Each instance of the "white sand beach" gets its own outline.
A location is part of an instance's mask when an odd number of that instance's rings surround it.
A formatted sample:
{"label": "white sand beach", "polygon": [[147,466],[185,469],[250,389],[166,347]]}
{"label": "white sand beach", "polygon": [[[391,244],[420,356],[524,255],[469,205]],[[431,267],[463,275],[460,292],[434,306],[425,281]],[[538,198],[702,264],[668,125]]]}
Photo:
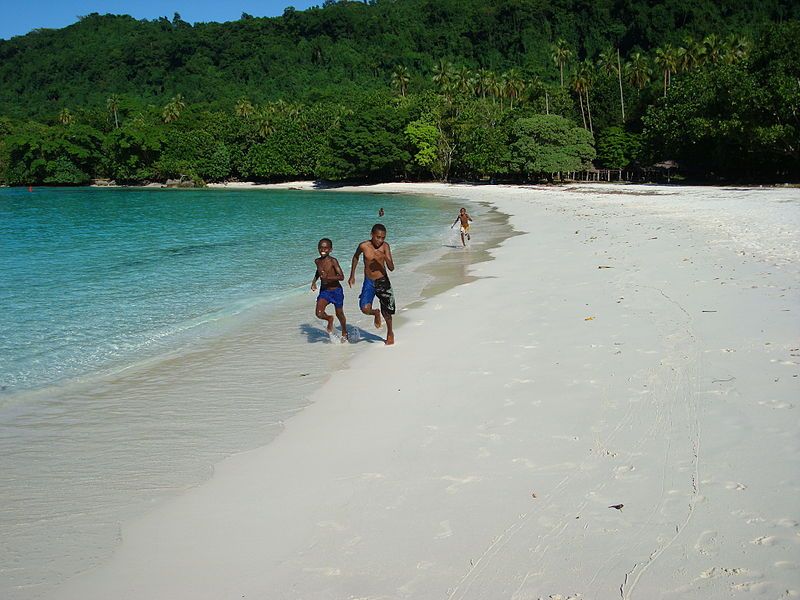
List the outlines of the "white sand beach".
{"label": "white sand beach", "polygon": [[[507,214],[519,233],[492,252],[496,259],[473,267],[476,279],[398,314],[395,347],[371,346],[330,379],[271,444],[223,461],[208,482],[158,506],[143,518],[123,524],[121,546],[108,562],[65,583],[48,596],[59,600],[388,599],[691,599],[800,597],[800,200],[800,190],[581,185],[572,187],[457,186],[430,184],[387,184],[364,187],[365,191],[439,194],[489,203]],[[480,220],[475,220],[472,237],[481,237]]]}

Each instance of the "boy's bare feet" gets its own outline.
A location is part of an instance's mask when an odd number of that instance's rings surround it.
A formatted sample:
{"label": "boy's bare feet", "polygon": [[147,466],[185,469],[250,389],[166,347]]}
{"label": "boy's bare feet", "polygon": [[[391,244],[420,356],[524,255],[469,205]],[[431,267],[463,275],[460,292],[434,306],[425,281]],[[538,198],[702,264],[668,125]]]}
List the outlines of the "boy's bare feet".
{"label": "boy's bare feet", "polygon": [[348,342],[350,340],[349,339],[347,331],[343,330],[341,334],[341,342],[344,343]]}
{"label": "boy's bare feet", "polygon": [[331,316],[327,316],[326,314],[325,319],[327,323],[326,330],[328,333],[332,333],[334,330],[334,318]]}
{"label": "boy's bare feet", "polygon": [[385,342],[386,345],[393,345],[394,343],[394,337],[393,332],[392,334],[388,334],[386,339]]}

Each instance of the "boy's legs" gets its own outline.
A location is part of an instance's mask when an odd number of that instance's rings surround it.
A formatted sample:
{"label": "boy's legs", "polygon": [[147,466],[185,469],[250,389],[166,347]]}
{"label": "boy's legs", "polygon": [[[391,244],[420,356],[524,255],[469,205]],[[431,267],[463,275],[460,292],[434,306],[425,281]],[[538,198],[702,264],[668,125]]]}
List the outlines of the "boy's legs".
{"label": "boy's legs", "polygon": [[381,311],[378,309],[373,309],[371,303],[361,307],[362,313],[373,316],[374,320],[374,326],[379,329],[382,325],[381,318]]}
{"label": "boy's legs", "polygon": [[374,324],[376,328],[380,328],[382,324],[381,321],[381,311],[377,309],[372,309],[372,303],[375,297],[375,293],[374,282],[366,278],[365,278],[359,298],[359,305],[362,313],[373,316],[374,320]]}
{"label": "boy's legs", "polygon": [[382,278],[375,281],[375,289],[376,295],[380,301],[381,310],[380,311],[386,323],[387,331],[386,344],[391,346],[394,342],[393,325],[393,315],[395,311],[395,300],[391,284],[388,278]]}
{"label": "boy's legs", "polygon": [[346,323],[346,318],[342,307],[335,307],[335,312],[341,326],[341,336],[343,340],[348,338],[347,328]]}
{"label": "boy's legs", "polygon": [[381,311],[385,322],[387,327],[387,336],[385,341],[386,345],[390,345],[394,344],[393,325],[392,320],[392,316],[390,313]]}
{"label": "boy's legs", "polygon": [[316,304],[316,309],[315,313],[318,318],[327,322],[326,331],[331,332],[333,331],[333,324],[334,318],[326,313],[326,308],[329,303],[326,299],[322,298],[318,298]]}

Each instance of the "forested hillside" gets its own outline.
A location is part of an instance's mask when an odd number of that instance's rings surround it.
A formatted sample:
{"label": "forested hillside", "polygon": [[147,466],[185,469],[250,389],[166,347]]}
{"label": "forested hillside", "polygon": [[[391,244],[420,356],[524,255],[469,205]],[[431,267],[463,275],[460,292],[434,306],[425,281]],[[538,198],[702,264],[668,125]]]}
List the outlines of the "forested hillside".
{"label": "forested hillside", "polygon": [[687,176],[704,179],[794,180],[800,176],[800,50],[800,4],[791,0],[747,2],[608,0],[375,0],[367,3],[339,1],[304,11],[286,10],[281,18],[254,18],[244,14],[238,22],[188,24],[179,17],[142,22],[131,17],[93,14],[62,30],[41,30],[0,43],[0,182],[78,184],[100,176],[133,183],[183,175],[206,181],[233,178],[272,180],[300,177],[367,179],[480,177],[535,178],[592,167],[620,168],[676,159]]}

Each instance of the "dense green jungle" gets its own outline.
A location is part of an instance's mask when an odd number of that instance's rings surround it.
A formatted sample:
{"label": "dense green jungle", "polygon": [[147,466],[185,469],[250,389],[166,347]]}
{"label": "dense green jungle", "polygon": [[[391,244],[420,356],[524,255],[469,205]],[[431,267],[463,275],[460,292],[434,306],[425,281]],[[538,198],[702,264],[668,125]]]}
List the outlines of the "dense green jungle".
{"label": "dense green jungle", "polygon": [[195,183],[230,180],[275,181],[312,178],[336,181],[455,180],[543,181],[603,168],[649,178],[665,168],[680,180],[702,182],[787,182],[800,180],[800,4],[793,0],[714,2],[710,0],[372,0],[365,2],[326,0],[321,6],[302,11],[288,7],[280,17],[258,18],[248,15],[227,23],[187,23],[179,16],[141,21],[128,16],[89,14],[62,30],[38,30],[0,42],[0,185],[82,185],[99,178],[133,185],[179,177]]}

